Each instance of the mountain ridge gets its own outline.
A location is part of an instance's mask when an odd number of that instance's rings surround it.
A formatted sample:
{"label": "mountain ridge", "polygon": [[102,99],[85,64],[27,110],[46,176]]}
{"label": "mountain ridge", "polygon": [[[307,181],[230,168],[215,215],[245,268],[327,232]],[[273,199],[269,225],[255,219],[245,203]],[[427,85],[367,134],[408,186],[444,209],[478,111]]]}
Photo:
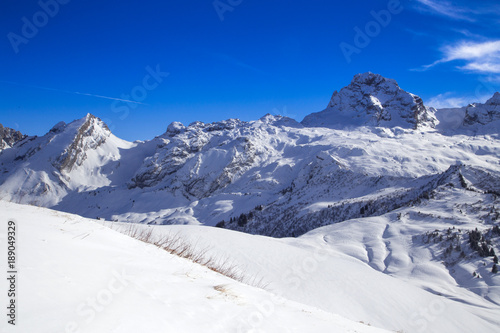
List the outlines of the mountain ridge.
{"label": "mountain ridge", "polygon": [[[186,126],[178,122],[171,123],[164,133],[148,141],[126,142],[114,136],[104,122],[89,113],[83,118],[69,123],[59,122],[43,137],[26,137],[0,153],[0,198],[13,201],[50,207],[94,218],[98,216],[111,220],[159,224],[186,223],[214,225],[224,220],[227,227],[241,228],[229,222],[253,211],[255,207],[275,207],[286,212],[295,212],[292,216],[274,212],[270,215],[295,221],[302,215],[313,217],[309,205],[328,212],[328,207],[346,204],[355,198],[361,203],[364,197],[381,190],[382,197],[398,188],[407,188],[413,180],[443,173],[457,163],[496,171],[499,153],[497,132],[489,130],[487,137],[478,137],[466,124],[452,133],[442,133],[435,119],[414,129],[412,123],[391,127],[387,121],[365,125],[335,128],[309,127],[290,118],[268,114],[255,121],[231,119],[210,123],[194,122]],[[418,97],[402,90],[395,81],[372,73],[356,75],[347,92],[357,87],[365,99],[388,92],[383,104],[393,112],[401,111],[391,103],[400,101],[399,94],[412,101],[405,110],[407,115],[413,114],[416,108],[424,113],[429,110]],[[498,92],[486,103],[467,107],[466,115],[478,110],[489,116],[498,110]],[[295,229],[300,233],[283,230],[273,236],[297,235],[311,229],[313,224]],[[269,234],[274,227],[261,225],[252,230],[250,222],[245,231]],[[496,117],[491,116],[488,127],[476,121],[475,128],[496,128]],[[344,219],[359,215],[359,212],[341,213]],[[351,111],[357,114],[373,116],[360,109]],[[353,197],[350,191],[356,183],[357,194]],[[336,105],[338,99],[332,98],[329,105]],[[328,222],[320,219],[321,226]],[[350,179],[350,183],[337,180]],[[300,199],[301,204],[291,204]],[[323,184],[330,184],[330,190]]]}
{"label": "mountain ridge", "polygon": [[[222,257],[235,258],[249,265],[243,269],[253,276],[269,276],[287,298],[333,313],[338,313],[357,321],[367,318],[372,324],[392,330],[442,332],[462,328],[468,331],[497,327],[500,302],[500,275],[496,273],[500,243],[500,145],[499,92],[485,103],[476,103],[462,108],[434,110],[425,106],[419,98],[402,90],[395,81],[369,73],[355,78],[356,82],[346,90],[348,103],[344,103],[338,91],[326,109],[328,123],[311,126],[286,117],[267,114],[254,122],[231,119],[210,123],[194,122],[186,126],[178,122],[170,123],[164,133],[148,141],[127,142],[114,136],[104,122],[91,114],[69,123],[59,122],[44,136],[24,137],[0,152],[0,200],[45,207],[94,219],[112,227],[130,231],[134,227],[159,237],[167,230],[207,249],[219,248]],[[68,235],[66,228],[53,228],[63,233],[69,242],[110,242],[109,238],[88,237],[92,227],[82,222],[87,231]],[[414,314],[422,310],[421,304],[439,307],[441,313],[428,323]],[[3,206],[21,213],[38,209],[4,202]],[[349,94],[358,86],[362,108],[347,109],[357,94]],[[290,279],[282,275],[288,268],[300,271]],[[326,261],[310,261],[319,249]],[[460,116],[449,122],[443,116],[447,112]],[[30,227],[43,229],[36,219],[30,218]],[[455,322],[456,317],[467,318],[466,323]],[[336,117],[337,113],[346,111],[347,117]],[[342,302],[332,302],[341,292]],[[61,217],[59,222],[64,224],[68,217]],[[345,111],[334,109],[341,104]]]}

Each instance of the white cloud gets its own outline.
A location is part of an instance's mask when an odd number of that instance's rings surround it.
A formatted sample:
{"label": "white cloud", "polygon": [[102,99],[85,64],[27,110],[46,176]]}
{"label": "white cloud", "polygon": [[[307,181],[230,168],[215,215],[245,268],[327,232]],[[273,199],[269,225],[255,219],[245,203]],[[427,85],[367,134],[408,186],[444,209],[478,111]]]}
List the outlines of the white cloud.
{"label": "white cloud", "polygon": [[429,99],[429,100],[426,104],[433,107],[437,109],[448,108],[456,108],[460,107],[465,106],[467,102],[465,97],[453,97],[451,92],[446,92],[448,93],[440,94]]}
{"label": "white cloud", "polygon": [[489,73],[493,73],[500,74],[500,64],[497,60],[496,64],[495,62],[472,62],[464,66],[460,67],[461,69],[473,71],[478,72]]}
{"label": "white cloud", "polygon": [[468,42],[462,42],[456,45],[444,46],[444,52],[446,56],[444,61],[450,61],[459,59],[470,60],[475,60],[480,59],[486,57],[500,57],[500,40],[494,41],[480,43]]}
{"label": "white cloud", "polygon": [[469,9],[455,6],[449,1],[439,1],[439,2],[431,0],[416,0],[424,7],[418,8],[422,11],[424,11],[439,14],[453,19],[469,21],[473,22],[475,19],[470,15],[474,12]]}
{"label": "white cloud", "polygon": [[492,95],[486,96],[488,95],[480,96],[457,96],[457,94],[452,92],[445,92],[447,93],[440,94],[429,99],[425,104],[429,106],[433,107],[437,109],[452,108],[458,108],[466,106],[472,103],[484,103]]}
{"label": "white cloud", "polygon": [[442,48],[443,58],[440,59],[431,64],[423,66],[418,70],[424,71],[438,64],[448,62],[461,60],[466,62],[466,64],[458,67],[459,69],[484,74],[496,74],[500,73],[500,40],[495,41],[479,42],[463,41],[453,45],[447,45]]}

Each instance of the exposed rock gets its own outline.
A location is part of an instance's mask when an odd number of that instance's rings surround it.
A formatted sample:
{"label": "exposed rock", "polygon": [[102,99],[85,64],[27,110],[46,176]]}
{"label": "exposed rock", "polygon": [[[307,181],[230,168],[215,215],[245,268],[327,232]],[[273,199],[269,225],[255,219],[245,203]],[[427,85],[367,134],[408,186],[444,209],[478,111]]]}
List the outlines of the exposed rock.
{"label": "exposed rock", "polygon": [[[78,129],[71,145],[67,148],[64,151],[57,160],[58,167],[60,171],[71,171],[75,165],[80,166],[86,160],[87,156],[86,152],[90,149],[95,149],[104,143],[111,133],[107,125],[98,118],[90,114],[88,114],[84,119],[83,124]],[[57,131],[61,131],[62,129],[56,125]]]}
{"label": "exposed rock", "polygon": [[27,137],[28,136],[24,135],[20,132],[10,128],[4,127],[0,123],[0,151],[4,149],[9,148],[16,144],[17,142],[21,141]]}
{"label": "exposed rock", "polygon": [[479,103],[471,104],[467,106],[463,123],[464,126],[468,126],[476,124],[484,125],[500,119],[500,93],[496,92],[490,99],[483,104]]}
{"label": "exposed rock", "polygon": [[303,126],[341,128],[348,126],[362,126],[399,127],[415,129],[422,126],[435,127],[437,120],[434,115],[434,109],[426,107],[420,97],[402,90],[395,80],[385,78],[380,75],[368,72],[356,75],[348,86],[334,92],[326,110],[306,116],[302,122]]}

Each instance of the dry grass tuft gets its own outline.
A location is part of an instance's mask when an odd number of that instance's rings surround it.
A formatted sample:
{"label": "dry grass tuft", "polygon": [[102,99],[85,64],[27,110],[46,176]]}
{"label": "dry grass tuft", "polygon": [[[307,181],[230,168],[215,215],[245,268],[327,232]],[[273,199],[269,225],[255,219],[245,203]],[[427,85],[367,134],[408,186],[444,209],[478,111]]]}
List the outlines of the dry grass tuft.
{"label": "dry grass tuft", "polygon": [[198,248],[197,244],[192,244],[181,237],[178,233],[174,234],[169,234],[158,237],[154,234],[154,230],[150,227],[146,229],[141,228],[136,225],[130,225],[123,233],[131,237],[149,244],[152,244],[176,256],[187,259],[198,264],[205,266],[211,270],[237,281],[260,288],[265,289],[268,285],[263,283],[263,279],[254,278],[250,279],[245,276],[238,267],[227,258],[218,258],[208,254],[210,248]]}

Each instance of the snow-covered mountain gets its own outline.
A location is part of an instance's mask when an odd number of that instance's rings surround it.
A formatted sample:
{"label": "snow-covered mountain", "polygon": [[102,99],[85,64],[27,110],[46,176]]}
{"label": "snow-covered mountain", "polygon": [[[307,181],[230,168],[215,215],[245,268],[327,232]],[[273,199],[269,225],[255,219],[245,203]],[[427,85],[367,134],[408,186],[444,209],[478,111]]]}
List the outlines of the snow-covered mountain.
{"label": "snow-covered mountain", "polygon": [[[214,233],[213,247],[222,244],[221,235],[239,235],[221,228],[275,237],[300,237],[282,241],[303,248],[324,250],[334,257],[342,256],[342,264],[334,260],[317,276],[307,273],[305,291],[287,294],[287,298],[355,320],[368,320],[381,328],[411,332],[430,331],[483,331],[499,324],[495,317],[500,305],[500,275],[494,274],[495,257],[500,251],[500,94],[496,93],[489,101],[455,109],[435,109],[425,106],[420,98],[401,89],[394,80],[370,73],[356,75],[348,86],[334,93],[326,110],[309,115],[300,123],[287,117],[268,115],[254,121],[231,119],[210,124],[195,122],[186,126],[177,122],[168,125],[166,132],[149,141],[126,142],[114,136],[101,120],[91,115],[67,124],[59,123],[42,137],[14,136],[0,153],[0,199],[51,208],[95,219],[144,224],[143,228],[175,224],[204,225],[221,227],[196,232],[200,235]],[[361,295],[369,295],[369,288],[342,303],[328,302],[336,295],[323,280],[336,274],[335,267],[353,268],[362,284],[382,289],[405,280],[415,289],[412,295],[427,300],[416,307],[395,295],[406,288],[402,285],[387,297],[398,305],[397,318],[391,325],[383,314],[391,309],[374,301],[381,293],[371,295],[370,310],[363,308]],[[243,259],[252,275],[265,275],[272,281],[282,281],[279,268]],[[439,318],[422,322],[419,313],[426,304],[445,305]],[[271,240],[272,244],[252,254],[266,259],[266,252],[284,255],[291,247],[278,251],[280,240]],[[261,239],[245,235],[247,244],[246,249],[257,247]],[[453,325],[449,322],[456,316],[469,319],[467,325]],[[310,253],[296,253],[301,262],[282,262],[301,266]],[[386,280],[380,284],[369,284],[374,275]],[[337,288],[346,288],[347,272]],[[235,253],[236,245],[220,250]],[[170,226],[168,230],[196,230]],[[243,250],[237,256],[250,255]],[[286,293],[286,286],[277,292]]]}
{"label": "snow-covered mountain", "polygon": [[488,100],[483,104],[479,103],[472,104],[466,107],[465,106],[465,110],[464,125],[469,126],[476,124],[485,125],[495,121],[500,120],[500,93],[496,92],[493,97]]}
{"label": "snow-covered mountain", "polygon": [[303,119],[302,124],[306,126],[337,128],[343,128],[349,126],[359,126],[364,125],[390,127],[398,126],[404,128],[435,127],[437,120],[434,115],[435,109],[426,107],[420,97],[402,90],[395,80],[385,78],[380,75],[368,72],[356,75],[350,84],[339,91],[334,92],[326,109],[320,112],[310,114]]}
{"label": "snow-covered mountain", "polygon": [[118,163],[120,149],[128,149],[134,145],[116,138],[102,121],[89,114],[85,117],[68,124],[61,122],[56,125],[45,135],[41,137],[25,137],[16,143],[12,148],[3,150],[0,156],[2,172],[0,179],[4,199],[23,203],[27,203],[51,207],[61,201],[68,193],[85,191],[91,189],[109,185],[111,181],[105,170],[113,163]]}
{"label": "snow-covered mountain", "polygon": [[[109,220],[156,224],[206,224],[274,236],[297,236],[318,227],[356,217],[379,215],[411,204],[443,183],[446,177],[461,165],[498,172],[499,153],[498,132],[489,130],[484,136],[470,135],[468,129],[473,115],[489,116],[488,129],[498,125],[494,113],[498,108],[498,94],[485,104],[468,106],[462,127],[451,134],[432,127],[438,123],[433,109],[425,107],[421,99],[400,89],[395,81],[372,73],[356,75],[350,85],[335,93],[327,110],[306,117],[302,124],[286,117],[267,115],[256,121],[247,122],[234,119],[208,124],[196,121],[188,126],[175,122],[169,125],[165,133],[149,141],[129,143],[115,137],[103,122],[90,114],[69,124],[59,123],[43,137],[26,137],[0,153],[0,198],[16,202],[45,206],[94,218],[99,217]],[[317,127],[321,124],[312,119],[330,119],[337,113],[344,113],[361,120],[362,126],[352,127],[353,121],[344,123],[349,129]]]}

